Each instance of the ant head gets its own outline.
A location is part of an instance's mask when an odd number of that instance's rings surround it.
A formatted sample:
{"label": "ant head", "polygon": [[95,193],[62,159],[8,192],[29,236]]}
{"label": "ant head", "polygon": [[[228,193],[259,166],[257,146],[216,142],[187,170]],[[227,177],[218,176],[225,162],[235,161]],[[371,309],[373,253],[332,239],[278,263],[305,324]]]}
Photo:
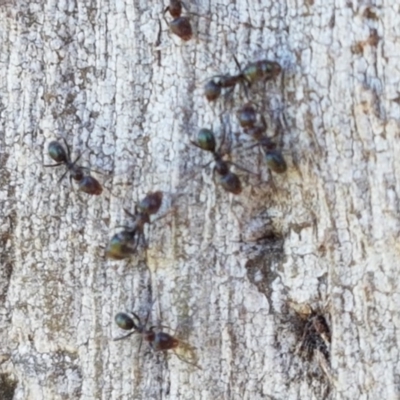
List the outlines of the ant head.
{"label": "ant head", "polygon": [[81,167],[74,165],[73,166],[69,166],[71,178],[78,182],[81,182],[84,178],[85,176],[84,171]]}
{"label": "ant head", "polygon": [[143,339],[149,343],[154,342],[155,338],[156,338],[156,334],[153,330],[153,327],[151,327],[151,328],[145,331],[143,335]]}

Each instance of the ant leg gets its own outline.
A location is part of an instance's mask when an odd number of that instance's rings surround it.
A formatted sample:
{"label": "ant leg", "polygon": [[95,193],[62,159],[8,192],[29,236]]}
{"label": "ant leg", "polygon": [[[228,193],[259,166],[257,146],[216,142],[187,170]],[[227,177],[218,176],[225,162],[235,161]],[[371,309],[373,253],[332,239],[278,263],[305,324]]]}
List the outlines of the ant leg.
{"label": "ant leg", "polygon": [[181,1],[180,0],[180,4],[184,7],[182,8],[185,8],[186,11],[189,11],[189,9],[186,4],[185,2]]}
{"label": "ant leg", "polygon": [[[150,309],[147,314],[146,317],[144,324],[140,324],[141,326],[141,332],[145,332],[146,330],[146,326],[148,322],[150,316],[151,310],[152,309]],[[143,336],[141,336],[140,344],[139,345],[139,350],[137,351],[140,351],[142,344],[143,340]],[[149,331],[152,330],[152,327],[150,327]],[[152,306],[154,303],[153,301]],[[139,320],[140,322],[140,319]],[[151,348],[151,345],[150,346]]]}
{"label": "ant leg", "polygon": [[150,330],[154,330],[155,328],[157,329],[164,328],[162,329],[167,329],[172,331],[173,329],[171,327],[162,325],[158,325],[156,326],[152,326],[148,329]]}
{"label": "ant leg", "polygon": [[239,70],[240,71],[241,71],[241,67],[240,64],[237,59],[235,55],[233,53],[232,55],[237,66]]}
{"label": "ant leg", "polygon": [[167,212],[162,215],[151,221],[152,224],[164,218],[170,214],[173,213],[175,213],[176,210],[174,209],[172,210],[171,210]]}
{"label": "ant leg", "polygon": [[232,165],[241,170],[250,174],[258,176],[261,174],[259,173],[255,173],[235,163],[230,161],[227,161],[228,164]]}
{"label": "ant leg", "polygon": [[138,322],[138,326],[134,326],[135,329],[138,330],[139,330],[138,327],[141,326],[141,322],[140,318],[137,314],[132,311],[129,313],[136,318]]}
{"label": "ant leg", "polygon": [[113,341],[119,341],[124,339],[130,336],[136,332],[134,331],[131,332],[123,336],[118,338],[114,338]]}
{"label": "ant leg", "polygon": [[204,168],[205,168],[209,166],[213,161],[212,159],[211,161],[206,164],[201,167]]}
{"label": "ant leg", "polygon": [[62,139],[63,140],[67,150],[68,160],[70,160],[70,148],[65,138],[63,136]]}
{"label": "ant leg", "polygon": [[[72,188],[73,192],[74,190],[74,186],[72,181],[72,177],[70,174],[69,178],[70,184]],[[78,196],[79,198],[79,193]]]}
{"label": "ant leg", "polygon": [[216,173],[216,167],[214,167],[213,170],[212,174],[212,178],[214,185],[217,185],[216,178],[215,179]]}
{"label": "ant leg", "polygon": [[260,146],[260,143],[256,142],[258,143],[255,143],[251,145],[250,146],[245,148],[245,150],[249,150],[257,146],[261,147]]}
{"label": "ant leg", "polygon": [[[64,178],[69,171],[69,169],[67,169],[58,181],[59,184]],[[71,177],[70,178],[71,180]]]}
{"label": "ant leg", "polygon": [[[245,136],[246,140],[238,138],[241,132],[235,132],[236,140],[239,143],[231,148],[230,151],[241,149],[245,150],[245,151],[254,147],[258,145],[258,143],[254,144],[252,139]],[[245,147],[250,141],[252,142],[251,147]]]}
{"label": "ant leg", "polygon": [[146,249],[148,248],[148,244],[145,238],[145,236],[143,232],[142,231],[138,232],[138,236],[135,248],[136,251],[136,249],[139,245],[139,241],[141,240],[144,247]]}
{"label": "ant leg", "polygon": [[[136,318],[138,322],[138,327],[137,325],[136,330],[140,333],[142,333],[144,330],[146,325],[146,321],[144,325],[143,326],[139,317],[136,313],[132,312],[132,315]],[[138,351],[140,352],[143,341],[143,336],[141,335]]]}
{"label": "ant leg", "polygon": [[191,140],[190,139],[190,143],[196,147],[202,149],[203,150],[201,146],[195,142]]}
{"label": "ant leg", "polygon": [[128,226],[122,225],[118,225],[114,227],[117,228],[124,228],[124,229],[129,231],[133,229],[132,228]]}
{"label": "ant leg", "polygon": [[139,352],[140,352],[143,341],[143,338],[141,334],[140,341],[138,351]]}
{"label": "ant leg", "polygon": [[[146,316],[145,322],[144,326],[146,326],[148,322],[151,311],[156,301],[155,299],[151,304],[150,308]],[[151,328],[150,329],[151,331]]]}
{"label": "ant leg", "polygon": [[125,208],[123,209],[126,214],[134,219],[136,219],[137,213],[138,215],[136,208],[137,207],[135,204],[135,214],[133,214],[126,209]]}
{"label": "ant leg", "polygon": [[80,167],[80,168],[89,172],[93,172],[97,173],[101,175],[105,175],[104,173],[97,170],[91,169],[93,168],[85,167]]}
{"label": "ant leg", "polygon": [[234,90],[235,88],[235,86],[233,86],[227,90],[224,94],[224,97],[226,101],[228,101],[232,99]]}
{"label": "ant leg", "polygon": [[79,154],[77,158],[74,160],[68,168],[71,169],[74,167],[81,157],[82,156],[82,152],[81,154]]}
{"label": "ant leg", "polygon": [[249,99],[249,92],[250,84],[247,82],[243,80],[242,81],[241,79],[240,84],[242,87],[245,93],[245,95],[248,101]]}
{"label": "ant leg", "polygon": [[47,165],[43,164],[44,167],[55,167],[63,165],[65,163],[56,163],[58,164]]}
{"label": "ant leg", "polygon": [[[214,154],[221,154],[220,152],[223,147],[225,140],[226,136],[226,132],[224,128],[222,130],[222,138],[220,142],[220,145],[218,149]],[[222,126],[225,127],[224,122],[222,118],[220,118],[221,120]]]}
{"label": "ant leg", "polygon": [[164,10],[163,14],[163,18],[168,27],[170,26],[168,22],[168,21],[165,16],[166,12],[170,11],[169,10],[169,6]]}

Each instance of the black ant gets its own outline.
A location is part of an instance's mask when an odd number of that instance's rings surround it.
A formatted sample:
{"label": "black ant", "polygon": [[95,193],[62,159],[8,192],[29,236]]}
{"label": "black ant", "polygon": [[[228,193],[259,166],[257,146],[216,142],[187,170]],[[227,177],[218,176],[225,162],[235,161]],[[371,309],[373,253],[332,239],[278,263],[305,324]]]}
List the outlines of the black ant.
{"label": "black ant", "polygon": [[223,155],[220,150],[216,150],[216,145],[214,133],[211,130],[203,128],[198,133],[196,142],[191,141],[192,144],[201,149],[212,153],[214,157],[215,165],[213,173],[217,172],[219,176],[219,182],[224,189],[229,192],[233,194],[239,194],[242,192],[242,188],[240,180],[238,176],[234,173],[230,171],[229,164],[235,165],[237,167],[247,172],[252,173],[251,172],[231,162],[223,161]]}
{"label": "black ant", "polygon": [[[186,7],[182,1],[178,0],[170,0],[170,4],[165,9],[163,15],[164,19],[172,32],[173,33],[178,36],[183,40],[188,42],[192,38],[193,34],[192,29],[189,18],[181,15],[182,11],[182,7]],[[166,12],[169,12],[173,19],[169,24],[165,17]]]}
{"label": "black ant", "polygon": [[211,80],[206,83],[204,87],[204,92],[205,96],[208,101],[215,101],[220,97],[222,89],[231,88],[229,89],[233,90],[237,83],[242,82],[242,77],[239,73],[239,75],[217,75],[211,78]]}
{"label": "black ant", "polygon": [[[250,63],[240,72],[244,79],[250,85],[259,81],[267,81],[275,79],[282,71],[280,64],[274,61],[266,60],[261,60],[254,62]],[[236,59],[237,65],[239,64]]]}
{"label": "black ant", "polygon": [[77,163],[81,156],[80,154],[72,163],[70,155],[70,150],[67,142],[63,138],[67,151],[64,148],[58,141],[53,141],[48,144],[48,155],[57,163],[50,165],[44,165],[44,167],[55,167],[63,165],[66,167],[66,171],[61,177],[58,182],[62,181],[68,172],[70,173],[70,181],[74,180],[78,183],[79,190],[88,194],[96,195],[100,195],[103,189],[100,183],[95,178],[83,171],[90,169],[84,167],[78,166]]}
{"label": "black ant", "polygon": [[204,87],[204,93],[208,101],[213,101],[218,99],[221,94],[221,90],[229,88],[231,92],[238,83],[246,85],[245,88],[249,87],[254,83],[262,80],[266,81],[275,79],[281,72],[281,66],[277,62],[266,60],[261,60],[250,63],[243,69],[241,69],[240,65],[235,56],[233,56],[236,64],[240,71],[238,75],[217,75],[211,78]]}
{"label": "black ant", "polygon": [[139,240],[144,240],[144,226],[146,223],[150,224],[150,216],[157,213],[161,206],[163,195],[161,191],[157,191],[146,194],[148,195],[135,207],[135,214],[130,213],[128,210],[124,209],[126,214],[133,218],[133,227],[124,227],[124,230],[114,235],[107,247],[106,252],[106,257],[111,259],[120,260],[127,258],[134,254],[139,244]]}
{"label": "black ant", "polygon": [[237,115],[239,122],[245,133],[252,137],[263,150],[266,162],[269,168],[276,173],[284,173],[287,169],[287,165],[280,150],[276,149],[276,144],[268,137],[265,134],[267,127],[266,121],[262,115],[260,118],[262,124],[257,124],[257,112],[251,103],[247,103],[237,111]]}
{"label": "black ant", "polygon": [[125,313],[121,312],[115,315],[115,321],[119,328],[125,330],[129,330],[132,331],[123,336],[113,340],[117,341],[125,339],[133,334],[137,333],[141,335],[141,340],[139,350],[141,346],[142,340],[146,341],[152,350],[156,352],[172,350],[177,357],[182,361],[201,369],[198,365],[182,358],[175,350],[180,346],[190,348],[189,346],[170,334],[162,331],[155,331],[155,329],[165,328],[168,329],[168,327],[162,326],[151,326],[146,329],[150,313],[149,311],[144,324],[136,313],[131,312],[132,317]]}

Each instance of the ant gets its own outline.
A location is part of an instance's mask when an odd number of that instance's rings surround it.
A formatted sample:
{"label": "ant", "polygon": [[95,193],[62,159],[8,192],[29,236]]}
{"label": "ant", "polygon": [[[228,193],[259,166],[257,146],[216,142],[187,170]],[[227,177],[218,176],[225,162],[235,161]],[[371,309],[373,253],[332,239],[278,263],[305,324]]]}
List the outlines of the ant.
{"label": "ant", "polygon": [[157,213],[161,206],[163,195],[161,191],[157,191],[146,194],[148,195],[137,205],[135,205],[135,214],[130,213],[128,210],[124,209],[125,213],[135,220],[132,227],[122,226],[126,229],[114,235],[107,247],[106,252],[106,257],[115,260],[121,260],[129,257],[134,254],[139,244],[139,240],[143,240],[145,243],[144,236],[144,226],[146,223],[150,224],[150,216]]}
{"label": "ant", "polygon": [[270,138],[265,135],[265,132],[267,128],[266,122],[263,116],[260,117],[261,121],[261,124],[257,124],[257,113],[254,107],[249,102],[237,111],[237,115],[240,125],[246,134],[252,137],[263,150],[267,166],[273,171],[277,173],[284,173],[287,169],[287,165],[282,155],[281,151],[276,148],[276,144],[272,142]]}
{"label": "ant", "polygon": [[149,319],[150,311],[147,315],[144,324],[137,314],[133,312],[130,313],[132,317],[126,313],[120,312],[115,317],[115,321],[119,328],[125,330],[129,330],[132,331],[121,337],[113,339],[115,341],[123,340],[135,333],[141,334],[141,339],[139,347],[139,351],[140,351],[142,340],[146,341],[154,352],[172,350],[177,357],[182,361],[201,369],[198,365],[183,358],[176,352],[177,346],[190,347],[175,337],[163,331],[153,331],[157,328],[164,328],[169,329],[168,327],[162,326],[152,326],[147,329],[146,327]]}
{"label": "ant", "polygon": [[281,72],[282,68],[277,62],[266,60],[261,60],[250,63],[242,70],[241,67],[236,57],[233,56],[236,64],[240,72],[236,75],[217,75],[211,78],[204,87],[204,94],[208,101],[212,101],[216,100],[220,97],[222,89],[230,89],[228,93],[230,93],[238,83],[243,84],[247,93],[247,87],[249,87],[256,82],[262,80],[266,81],[275,79]]}
{"label": "ant", "polygon": [[[250,86],[256,82],[264,80],[265,81],[273,80],[281,73],[282,69],[279,63],[265,59],[254,62],[248,64],[241,72],[242,77]],[[239,64],[236,59],[236,62],[240,69]]]}
{"label": "ant", "polygon": [[[219,182],[226,191],[236,195],[242,193],[242,188],[241,183],[239,177],[235,173],[231,172],[229,168],[229,164],[234,165],[238,168],[247,172],[253,173],[231,162],[223,161],[223,155],[220,150],[216,150],[216,143],[214,134],[211,130],[203,128],[198,133],[197,138],[197,142],[191,141],[193,145],[203,150],[208,151],[212,153],[214,157],[215,165],[213,172],[214,174],[216,172],[219,176]],[[223,142],[222,142],[220,147],[222,147]]]}
{"label": "ant", "polygon": [[[166,7],[163,13],[164,19],[172,32],[173,33],[178,36],[184,41],[188,41],[193,37],[193,33],[189,18],[185,17],[186,16],[181,16],[182,11],[182,7],[187,7],[182,1],[178,0],[170,0],[170,4]],[[166,21],[165,15],[168,11],[174,19],[170,22]]]}
{"label": "ant", "polygon": [[209,102],[217,100],[220,97],[222,89],[230,88],[229,94],[233,90],[237,83],[242,82],[242,77],[239,73],[239,75],[217,75],[211,78],[211,80],[206,83],[204,87],[204,93],[206,98]]}
{"label": "ant", "polygon": [[103,189],[100,183],[95,178],[88,174],[85,174],[84,170],[90,170],[87,168],[78,166],[77,163],[81,156],[81,153],[72,163],[70,153],[70,149],[65,139],[63,138],[67,151],[64,148],[58,141],[53,141],[48,144],[48,154],[57,164],[45,165],[43,167],[56,167],[62,165],[66,166],[66,171],[61,177],[58,182],[61,182],[68,172],[70,173],[70,181],[74,180],[78,183],[79,190],[88,194],[96,195],[100,195]]}

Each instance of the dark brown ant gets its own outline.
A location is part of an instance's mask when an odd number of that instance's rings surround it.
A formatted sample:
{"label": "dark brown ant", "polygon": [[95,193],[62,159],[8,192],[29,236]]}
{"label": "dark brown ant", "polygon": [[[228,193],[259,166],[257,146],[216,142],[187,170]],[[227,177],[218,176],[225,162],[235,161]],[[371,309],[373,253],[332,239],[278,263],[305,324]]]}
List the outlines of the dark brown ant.
{"label": "dark brown ant", "polygon": [[218,99],[221,94],[222,89],[231,89],[227,92],[230,93],[238,83],[243,84],[247,94],[247,88],[251,86],[255,82],[263,80],[266,81],[275,79],[281,73],[281,66],[277,62],[266,60],[260,60],[249,64],[243,69],[241,69],[240,65],[235,56],[233,56],[236,64],[238,67],[240,72],[236,75],[217,75],[211,78],[204,87],[204,93],[208,101],[213,101]]}
{"label": "dark brown ant", "polygon": [[[170,4],[165,9],[163,15],[164,19],[172,32],[173,33],[178,36],[184,41],[188,41],[193,37],[193,33],[189,18],[184,16],[181,16],[182,12],[182,7],[186,7],[182,1],[178,0],[170,0]],[[168,11],[173,18],[172,22],[168,22],[165,17],[165,15]]]}
{"label": "dark brown ant", "polygon": [[224,189],[229,192],[233,194],[240,194],[242,190],[241,182],[238,176],[234,173],[230,171],[229,164],[234,165],[238,168],[247,172],[253,173],[231,162],[223,161],[223,155],[220,150],[216,150],[216,145],[214,133],[211,130],[202,128],[198,133],[196,142],[191,141],[192,144],[201,149],[212,153],[214,157],[215,166],[213,171],[219,175],[219,182]]}
{"label": "dark brown ant", "polygon": [[67,150],[57,141],[50,142],[48,146],[48,154],[57,164],[45,165],[43,167],[55,167],[63,165],[66,167],[66,171],[57,182],[62,181],[69,171],[70,177],[70,181],[74,180],[78,183],[79,190],[85,193],[95,195],[100,195],[103,189],[100,183],[93,177],[90,174],[84,173],[91,170],[87,168],[76,165],[82,155],[80,154],[73,162],[71,161],[70,150],[67,142],[63,139]]}
{"label": "dark brown ant", "polygon": [[188,347],[187,345],[175,337],[163,331],[155,331],[155,329],[163,328],[168,329],[168,327],[162,326],[151,326],[146,329],[150,313],[147,314],[145,322],[143,324],[137,314],[133,312],[130,313],[132,317],[126,313],[120,312],[115,317],[115,321],[119,328],[125,330],[129,330],[132,331],[121,337],[112,340],[117,341],[125,339],[133,334],[137,333],[141,335],[141,341],[139,347],[139,351],[143,340],[148,343],[151,349],[156,352],[172,350],[177,357],[182,361],[201,369],[198,365],[182,358],[176,351],[179,346]]}
{"label": "dark brown ant", "polygon": [[260,116],[260,123],[257,123],[257,112],[251,103],[247,103],[237,111],[237,115],[240,125],[245,133],[253,138],[262,149],[268,167],[273,171],[277,173],[284,173],[287,169],[287,165],[280,150],[278,150],[276,144],[268,137],[265,134],[267,127],[266,121],[263,116]]}
{"label": "dark brown ant", "polygon": [[125,213],[133,219],[132,227],[124,227],[124,230],[114,235],[107,247],[106,252],[106,257],[115,260],[120,260],[128,258],[134,254],[139,244],[139,240],[143,240],[144,244],[146,245],[144,238],[144,225],[150,223],[150,215],[157,213],[161,206],[163,195],[159,190],[148,194],[139,204],[135,206],[135,214],[130,213],[128,210],[124,209]]}

